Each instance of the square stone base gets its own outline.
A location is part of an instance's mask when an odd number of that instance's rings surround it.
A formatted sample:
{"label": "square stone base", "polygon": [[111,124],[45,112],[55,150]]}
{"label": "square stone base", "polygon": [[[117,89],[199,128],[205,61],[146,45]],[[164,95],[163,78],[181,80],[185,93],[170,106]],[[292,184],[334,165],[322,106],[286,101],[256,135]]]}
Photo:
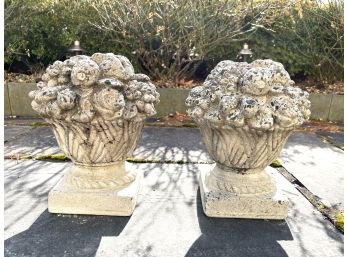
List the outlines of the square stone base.
{"label": "square stone base", "polygon": [[62,178],[58,183],[50,192],[48,196],[48,211],[51,213],[80,214],[98,215],[121,216],[129,216],[133,213],[137,199],[138,191],[140,190],[141,182],[143,176],[142,172],[137,172],[135,180],[125,188],[121,189],[87,190],[70,189],[65,186]]}
{"label": "square stone base", "polygon": [[[218,192],[210,191],[207,187],[205,181],[207,170],[201,170],[199,180],[201,197],[204,213],[209,217],[232,218],[261,219],[285,219],[287,216],[289,203],[281,188],[280,189],[278,184],[276,194],[272,197],[248,196],[239,196],[235,194],[227,192]],[[267,173],[272,177],[272,173],[268,172]]]}

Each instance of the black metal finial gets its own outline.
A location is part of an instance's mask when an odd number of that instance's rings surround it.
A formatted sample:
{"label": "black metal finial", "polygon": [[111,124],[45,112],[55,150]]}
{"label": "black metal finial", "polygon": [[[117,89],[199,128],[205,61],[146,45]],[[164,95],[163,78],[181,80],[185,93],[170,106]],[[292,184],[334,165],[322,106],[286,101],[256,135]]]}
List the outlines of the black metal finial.
{"label": "black metal finial", "polygon": [[244,43],[243,48],[239,53],[237,57],[239,61],[240,60],[243,60],[243,62],[247,62],[248,58],[251,57],[252,57],[253,52],[249,49],[249,45],[246,43]]}
{"label": "black metal finial", "polygon": [[68,48],[68,52],[72,54],[73,55],[79,55],[83,53],[84,51],[85,50],[80,47],[80,42],[77,40],[76,40],[71,47]]}

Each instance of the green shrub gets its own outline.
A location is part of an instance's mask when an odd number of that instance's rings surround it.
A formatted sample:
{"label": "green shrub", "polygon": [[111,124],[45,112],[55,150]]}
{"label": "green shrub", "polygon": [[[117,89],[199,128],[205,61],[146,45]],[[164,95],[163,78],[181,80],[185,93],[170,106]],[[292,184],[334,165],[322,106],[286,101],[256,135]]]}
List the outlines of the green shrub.
{"label": "green shrub", "polygon": [[122,54],[130,58],[137,71],[146,73],[155,79],[178,81],[183,78],[190,78],[201,64],[207,64],[205,68],[208,72],[219,61],[225,59],[234,60],[243,43],[248,42],[254,52],[254,58],[269,58],[283,63],[292,75],[301,74],[313,76],[319,81],[343,79],[343,0],[329,0],[327,4],[319,4],[314,0],[271,0],[267,1],[217,0],[120,0],[116,1],[112,0],[46,0],[42,1],[26,0],[5,0],[5,62],[10,63],[14,60],[22,60],[34,68],[36,63],[44,66],[64,56],[66,49],[74,40],[80,40],[88,55],[94,52],[112,52]]}
{"label": "green shrub", "polygon": [[297,4],[278,1],[279,8],[273,12],[269,12],[266,26],[271,30],[263,31],[259,30],[251,39],[256,50],[256,57],[261,58],[271,58],[284,64],[292,76],[301,72],[307,75],[311,75],[319,81],[330,80],[328,81],[343,80],[343,0],[332,0],[325,4],[320,4],[315,1],[308,1],[298,2]]}
{"label": "green shrub", "polygon": [[[98,12],[100,19],[95,25],[101,30],[112,34],[114,38],[118,39],[121,46],[134,54],[141,68],[147,72],[152,78],[177,80],[183,77],[189,76],[190,72],[194,71],[194,67],[206,59],[219,60],[226,58],[235,58],[236,52],[231,52],[240,47],[240,41],[245,39],[247,34],[257,29],[251,22],[260,23],[260,18],[256,12],[254,15],[251,3],[247,4],[243,1],[201,0],[183,0],[169,1],[165,0],[149,1],[118,1],[107,0],[103,1],[95,1],[94,6]],[[267,3],[261,3],[260,8],[267,9]],[[250,17],[250,21],[245,21],[245,17]]]}
{"label": "green shrub", "polygon": [[105,35],[89,24],[95,15],[94,9],[84,1],[58,0],[55,1],[51,0],[42,1],[30,0],[5,0],[5,62],[9,63],[14,60],[21,60],[28,64],[40,63],[45,66],[55,60],[63,58],[65,56],[67,48],[74,40],[79,39],[86,42],[86,48],[93,50],[107,50],[109,44],[103,49],[103,42]]}
{"label": "green shrub", "polygon": [[[259,23],[259,15],[253,13],[252,3],[246,4],[242,1],[231,1],[213,0],[208,2],[203,0],[151,1],[131,1],[127,0],[115,1],[108,0],[98,1],[91,0],[81,1],[58,1],[48,0],[39,2],[31,0],[6,0],[5,5],[5,61],[8,63],[15,59],[24,61],[28,63],[40,63],[46,65],[56,59],[60,59],[69,44],[78,38],[89,53],[97,51],[108,52],[116,52],[125,55],[131,59],[137,70],[146,72],[154,79],[176,80],[189,76],[202,61],[208,59],[215,63],[224,58],[234,59],[236,54],[240,47],[240,41],[245,40],[246,34],[255,30],[256,26],[251,26],[251,22]],[[267,3],[261,3],[260,7],[267,9]],[[245,17],[252,17],[249,21],[245,22]]]}

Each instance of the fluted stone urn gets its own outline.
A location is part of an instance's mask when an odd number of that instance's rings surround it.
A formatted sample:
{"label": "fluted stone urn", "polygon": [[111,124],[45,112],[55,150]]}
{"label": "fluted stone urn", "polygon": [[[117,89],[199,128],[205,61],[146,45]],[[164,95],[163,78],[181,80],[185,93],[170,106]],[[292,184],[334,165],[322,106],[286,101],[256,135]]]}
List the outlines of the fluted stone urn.
{"label": "fluted stone urn", "polygon": [[207,150],[216,163],[215,167],[209,171],[200,171],[200,190],[204,211],[207,216],[218,217],[268,219],[283,219],[287,216],[288,206],[287,198],[269,174],[265,172],[265,168],[276,159],[290,134],[294,129],[302,124],[310,116],[308,94],[300,89],[293,87],[294,83],[284,68],[282,64],[269,60],[257,60],[249,64],[244,62],[222,61],[210,73],[202,86],[195,87],[190,92],[186,102],[188,113],[195,121],[199,127]]}
{"label": "fluted stone urn", "polygon": [[31,107],[41,115],[51,126],[60,147],[73,163],[59,183],[50,192],[48,198],[48,211],[54,213],[62,213],[129,216],[133,212],[142,174],[133,170],[129,171],[125,169],[125,160],[132,155],[142,131],[145,118],[156,113],[154,107],[159,101],[159,95],[148,77],[143,74],[135,74],[133,67],[127,58],[120,55],[96,53],[90,56],[81,55],[72,57],[63,62],[57,61],[48,67],[42,77],[42,81],[37,84],[38,89],[28,95],[33,99]]}

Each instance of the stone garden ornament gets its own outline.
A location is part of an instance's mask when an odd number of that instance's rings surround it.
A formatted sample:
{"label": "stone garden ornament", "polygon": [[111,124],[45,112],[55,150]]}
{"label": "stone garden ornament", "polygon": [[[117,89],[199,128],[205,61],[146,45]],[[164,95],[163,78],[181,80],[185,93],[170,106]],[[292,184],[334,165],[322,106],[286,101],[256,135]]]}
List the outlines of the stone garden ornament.
{"label": "stone garden ornament", "polygon": [[273,179],[264,169],[277,157],[291,132],[310,117],[308,94],[300,89],[293,87],[294,83],[284,68],[282,64],[269,60],[257,60],[249,64],[244,62],[222,61],[214,68],[205,81],[203,85],[192,89],[186,101],[188,108],[188,113],[199,126],[207,150],[216,163],[215,167],[209,171],[200,171],[200,190],[204,211],[207,216],[216,217],[251,218],[260,219],[283,219],[287,216],[288,202],[280,187],[277,187]]}
{"label": "stone garden ornament", "polygon": [[42,77],[42,81],[37,84],[38,89],[28,95],[33,99],[32,108],[40,114],[50,125],[61,149],[72,160],[73,164],[65,173],[64,177],[50,192],[48,198],[48,212],[58,213],[109,215],[129,216],[133,212],[142,176],[141,172],[129,171],[125,170],[125,160],[132,155],[142,131],[145,118],[156,113],[154,107],[159,101],[159,95],[148,77],[143,74],[135,74],[132,65],[126,57],[120,55],[96,53],[90,57],[83,55],[75,56],[63,62],[57,61],[48,67]]}

